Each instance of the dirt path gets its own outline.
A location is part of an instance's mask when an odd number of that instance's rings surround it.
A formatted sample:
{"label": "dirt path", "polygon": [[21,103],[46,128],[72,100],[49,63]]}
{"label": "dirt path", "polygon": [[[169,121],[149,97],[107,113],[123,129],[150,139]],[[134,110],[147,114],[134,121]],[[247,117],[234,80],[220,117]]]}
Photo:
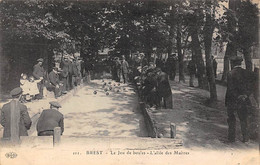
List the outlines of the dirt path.
{"label": "dirt path", "polygon": [[[107,84],[105,88],[108,87],[108,82],[111,82],[112,90],[108,89],[109,95],[106,95],[106,93],[102,87],[103,83],[105,83],[100,80],[93,80],[91,84],[84,87],[80,90],[75,95],[62,105],[61,111],[65,116],[64,122],[65,124],[65,128],[64,135],[75,136],[102,136],[125,137],[143,137],[147,136],[144,126],[143,122],[143,118],[138,109],[137,98],[135,93],[132,88],[121,83],[119,87],[117,83],[110,80],[104,80]],[[95,90],[98,94],[92,94]],[[115,89],[121,91],[116,93]]]}

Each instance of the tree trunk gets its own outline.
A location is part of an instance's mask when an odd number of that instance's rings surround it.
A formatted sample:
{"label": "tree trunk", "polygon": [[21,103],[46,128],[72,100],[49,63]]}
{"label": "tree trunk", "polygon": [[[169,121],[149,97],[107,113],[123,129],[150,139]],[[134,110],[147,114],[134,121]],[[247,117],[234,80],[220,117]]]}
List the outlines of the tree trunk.
{"label": "tree trunk", "polygon": [[177,26],[177,39],[176,37],[177,43],[178,58],[179,66],[179,82],[185,82],[184,71],[184,62],[183,64],[184,55],[182,54],[181,39],[181,26],[179,23]]}
{"label": "tree trunk", "polygon": [[[237,56],[236,39],[236,22],[234,18],[229,18],[228,21],[228,30],[232,35],[232,37],[230,37],[230,40],[227,45],[224,60],[224,64],[223,73],[221,81],[226,81],[227,77],[227,74],[229,70],[229,58],[233,56]],[[233,10],[233,12],[236,12],[238,7],[239,7],[241,1],[239,0],[229,0],[229,9]],[[231,67],[232,69],[232,66]]]}
{"label": "tree trunk", "polygon": [[244,48],[243,51],[243,53],[245,61],[246,68],[247,70],[252,71],[253,68],[252,63],[252,58],[250,52],[250,48]]}
{"label": "tree trunk", "polygon": [[[206,20],[204,28],[204,44],[205,48],[206,66],[206,70],[209,84],[210,98],[211,101],[216,101],[217,99],[217,94],[215,81],[215,77],[213,69],[213,61],[211,53],[212,39],[214,27],[213,28],[213,23],[211,14],[210,3],[209,6],[208,5],[209,10],[210,11],[206,12]],[[206,1],[209,3],[211,2],[210,1]]]}
{"label": "tree trunk", "polygon": [[172,25],[170,26],[169,35],[169,40],[167,50],[168,55],[169,57],[172,53],[173,47],[174,31],[174,26]]}
{"label": "tree trunk", "polygon": [[202,55],[202,51],[200,45],[198,34],[196,27],[192,27],[191,30],[192,46],[194,52],[196,65],[197,65],[197,69],[198,83],[198,87],[204,89],[208,89],[206,78],[205,71],[205,67]]}

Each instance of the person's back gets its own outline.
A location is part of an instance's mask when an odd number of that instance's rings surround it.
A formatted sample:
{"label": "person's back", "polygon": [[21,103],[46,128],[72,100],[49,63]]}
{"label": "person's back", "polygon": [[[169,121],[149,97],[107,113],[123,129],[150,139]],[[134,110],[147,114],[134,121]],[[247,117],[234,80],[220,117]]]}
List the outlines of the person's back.
{"label": "person's back", "polygon": [[31,120],[27,110],[27,107],[16,100],[12,100],[12,101],[4,105],[1,111],[1,124],[4,128],[3,138],[9,138],[11,135],[11,115],[13,114],[11,109],[12,105],[10,104],[16,104],[15,109],[15,111],[18,113],[15,113],[14,117],[20,118],[20,121],[18,118],[19,130],[19,136],[28,136],[28,134],[27,130],[29,130],[31,126]]}
{"label": "person's back", "polygon": [[45,109],[47,110],[43,110],[40,117],[39,118],[37,125],[37,130],[38,134],[45,131],[53,131],[55,127],[61,127],[61,132],[62,134],[64,130],[63,121],[63,114],[56,110],[52,109]]}
{"label": "person's back", "polygon": [[241,95],[249,95],[250,92],[248,84],[249,73],[247,70],[240,67],[235,67],[237,68],[233,68],[228,74],[227,79],[227,84],[226,101],[226,105],[229,104],[236,104],[238,96]]}
{"label": "person's back", "polygon": [[168,96],[172,94],[171,89],[168,78],[168,74],[164,72],[160,72],[158,75],[158,80],[157,78],[158,84],[158,94],[163,97]]}

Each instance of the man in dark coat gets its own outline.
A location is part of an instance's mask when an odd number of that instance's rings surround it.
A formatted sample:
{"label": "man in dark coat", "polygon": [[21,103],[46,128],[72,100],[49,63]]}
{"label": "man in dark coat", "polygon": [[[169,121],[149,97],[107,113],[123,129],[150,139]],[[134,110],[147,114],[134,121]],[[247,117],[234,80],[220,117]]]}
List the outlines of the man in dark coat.
{"label": "man in dark coat", "polygon": [[56,127],[60,127],[61,129],[61,136],[64,131],[64,119],[63,114],[58,111],[61,106],[58,102],[53,101],[51,102],[50,103],[50,109],[43,110],[40,116],[36,127],[37,127],[38,136],[49,136],[53,135],[55,126]]}
{"label": "man in dark coat", "polygon": [[61,62],[61,67],[62,71],[61,74],[61,78],[63,85],[62,92],[65,93],[69,90],[69,64],[68,57],[66,54]]}
{"label": "man in dark coat", "polygon": [[57,67],[53,67],[53,69],[49,74],[49,79],[50,85],[49,89],[52,91],[54,91],[55,97],[56,98],[60,96],[61,94],[61,87],[59,78],[58,69]]}
{"label": "man in dark coat", "polygon": [[116,69],[116,82],[120,82],[121,74],[122,69],[121,71],[122,68],[121,67],[121,63],[118,57],[116,57],[115,63],[116,67],[115,65]]}
{"label": "man in dark coat", "polygon": [[36,81],[37,80],[43,80],[38,83],[37,84],[39,91],[39,96],[38,94],[37,98],[40,99],[43,97],[43,92],[44,82],[43,82],[45,71],[43,67],[42,68],[43,60],[42,58],[41,58],[36,61],[38,62],[35,66],[34,64],[33,71],[33,75]]}
{"label": "man in dark coat", "polygon": [[243,60],[243,58],[238,56],[236,56],[230,59],[233,67],[231,71],[228,73],[227,78],[227,88],[225,100],[225,104],[227,108],[228,119],[227,120],[229,128],[228,129],[228,139],[231,143],[235,141],[236,131],[236,121],[235,112],[237,112],[240,122],[242,135],[243,137],[243,142],[247,142],[249,139],[247,127],[248,127],[247,119],[248,117],[248,108],[249,96],[251,95],[252,91],[250,86],[250,82],[251,72],[245,69],[241,68],[241,64]]}
{"label": "man in dark coat", "polygon": [[170,109],[174,108],[173,107],[172,98],[172,93],[167,73],[163,72],[162,72],[160,68],[156,68],[157,76],[158,76],[157,79],[157,88],[159,99],[160,97],[160,103],[163,98],[163,108]]}
{"label": "man in dark coat", "polygon": [[126,61],[124,55],[122,58],[122,65],[121,63],[122,69],[122,74],[124,83],[127,83],[128,81],[129,66],[128,62]]}
{"label": "man in dark coat", "polygon": [[19,139],[20,136],[29,136],[27,130],[29,130],[31,126],[31,120],[27,110],[27,107],[19,102],[20,97],[22,93],[22,88],[19,87],[14,89],[9,93],[11,94],[13,99],[8,103],[3,105],[1,112],[1,124],[4,128],[3,138],[11,139],[12,141],[13,136],[14,136],[18,135],[17,132],[19,132],[19,136],[15,138]]}
{"label": "man in dark coat", "polygon": [[176,75],[176,68],[177,58],[176,54],[173,54],[169,56],[165,64],[167,74],[169,75],[170,80],[174,80]]}

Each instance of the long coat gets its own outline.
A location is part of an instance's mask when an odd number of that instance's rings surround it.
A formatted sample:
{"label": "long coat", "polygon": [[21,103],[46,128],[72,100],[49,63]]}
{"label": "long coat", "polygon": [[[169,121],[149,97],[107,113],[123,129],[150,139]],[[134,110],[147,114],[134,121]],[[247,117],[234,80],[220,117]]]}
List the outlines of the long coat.
{"label": "long coat", "polygon": [[49,74],[49,80],[52,85],[55,86],[59,84],[59,77],[58,73],[56,73],[53,71],[52,70]]}
{"label": "long coat", "polygon": [[40,77],[44,77],[44,72],[45,72],[43,67],[38,64],[36,64],[35,66],[34,64],[33,71],[33,76],[34,76],[36,80],[40,79]]}
{"label": "long coat", "polygon": [[43,110],[39,118],[37,125],[37,132],[40,133],[40,132],[54,130],[55,127],[61,127],[61,134],[63,133],[64,129],[64,120],[63,113],[62,115],[59,111],[52,109],[45,109],[47,110]]}
{"label": "long coat", "polygon": [[238,101],[238,97],[241,95],[245,95],[248,96],[253,92],[252,83],[252,74],[254,73],[240,67],[235,67],[228,73],[227,78],[227,89],[225,99],[225,105],[228,106],[233,106],[237,105]]}
{"label": "long coat", "polygon": [[157,81],[158,85],[157,87],[158,95],[161,97],[166,97],[172,95],[171,87],[170,86],[168,77],[167,73],[163,72],[162,71],[159,75],[158,73]]}
{"label": "long coat", "polygon": [[17,103],[15,107],[15,112],[20,111],[20,113],[14,113],[14,117],[19,118],[20,118],[20,121],[17,121],[19,125],[19,135],[22,136],[28,136],[28,134],[27,130],[29,130],[31,126],[31,120],[27,110],[27,107],[19,102],[14,100],[12,100],[12,101],[4,105],[3,106],[1,112],[1,124],[4,128],[3,138],[9,138],[11,135],[11,113],[12,115],[11,108],[11,102],[12,104],[15,102]]}

